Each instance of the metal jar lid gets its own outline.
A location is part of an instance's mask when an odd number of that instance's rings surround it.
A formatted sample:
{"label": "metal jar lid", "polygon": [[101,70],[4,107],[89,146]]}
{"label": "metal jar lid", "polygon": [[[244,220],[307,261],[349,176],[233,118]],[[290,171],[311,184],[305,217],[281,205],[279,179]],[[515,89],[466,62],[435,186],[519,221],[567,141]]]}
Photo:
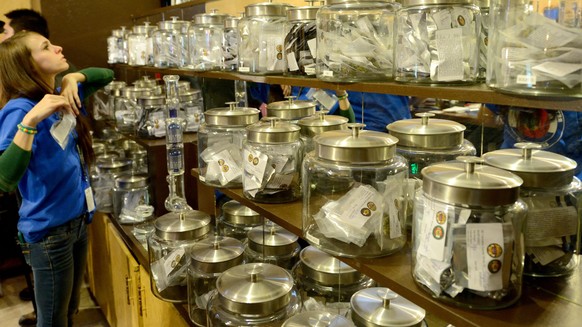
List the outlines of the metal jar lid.
{"label": "metal jar lid", "polygon": [[371,326],[375,327],[392,326],[419,326],[424,319],[426,314],[425,310],[421,308],[387,288],[377,287],[373,287],[358,291],[352,297],[350,302],[352,310],[352,320],[359,326]]}
{"label": "metal jar lid", "polygon": [[457,160],[431,165],[422,169],[423,187],[424,192],[431,197],[443,202],[453,204],[462,204],[478,206],[488,206],[509,205],[518,200],[520,186],[524,183],[521,178],[511,172],[481,164],[484,160],[476,157],[460,156]]}
{"label": "metal jar lid", "polygon": [[361,130],[366,125],[357,123],[351,123],[346,125],[352,130],[343,130],[326,132],[314,137],[316,157],[323,159],[340,162],[357,163],[374,163],[387,161],[393,158],[396,150],[396,146],[398,139],[388,134],[379,132]]}
{"label": "metal jar lid", "polygon": [[165,103],[165,96],[161,95],[142,95],[137,98],[137,100],[138,104],[142,107],[159,107],[164,105]]}
{"label": "metal jar lid", "polygon": [[138,97],[151,95],[152,91],[151,88],[149,88],[130,86],[132,87],[124,87],[122,90],[122,96],[129,99],[137,99]]}
{"label": "metal jar lid", "polygon": [[129,170],[131,167],[131,160],[115,158],[109,157],[111,158],[105,158],[104,159],[102,155],[97,161],[97,167],[100,172],[107,174],[115,174]]}
{"label": "metal jar lid", "polygon": [[107,91],[118,90],[120,90],[128,85],[123,81],[112,81],[103,88]]}
{"label": "metal jar lid", "polygon": [[242,127],[253,124],[259,121],[259,110],[254,108],[236,107],[237,102],[227,102],[228,107],[210,109],[204,112],[205,117],[205,121],[208,126],[214,126],[231,127],[240,126]]}
{"label": "metal jar lid", "polygon": [[188,26],[189,22],[178,20],[178,16],[171,16],[173,17],[169,17],[173,20],[169,20],[159,21],[158,24],[159,28],[163,30],[173,30],[180,31],[184,26],[184,25]]}
{"label": "metal jar lid", "polygon": [[561,155],[547,151],[539,150],[541,145],[533,143],[517,143],[513,146],[517,149],[506,149],[489,152],[483,155],[485,162],[492,166],[513,172],[524,180],[522,187],[533,187],[537,188],[548,187],[561,187],[566,186],[572,182],[577,165],[576,161]]}
{"label": "metal jar lid", "polygon": [[303,265],[304,270],[307,275],[321,284],[330,286],[333,285],[348,285],[356,283],[361,279],[362,275],[360,272],[334,257],[312,246],[307,246],[300,253],[300,259]]}
{"label": "metal jar lid", "polygon": [[296,96],[288,96],[286,101],[279,101],[271,103],[267,105],[267,117],[276,117],[287,120],[295,120],[303,118],[315,114],[316,110],[316,103],[311,101],[301,100],[295,100]]}
{"label": "metal jar lid", "polygon": [[435,116],[433,113],[420,113],[415,115],[421,119],[410,119],[398,120],[386,126],[390,134],[398,138],[398,145],[406,147],[429,149],[443,149],[457,147],[463,143],[464,132],[466,128],[465,126],[456,122],[450,120],[436,119],[428,119]]}
{"label": "metal jar lid", "polygon": [[262,3],[258,3],[245,6],[245,17],[270,16],[286,16],[286,11],[289,7],[293,7],[288,4],[268,2],[264,2]]}
{"label": "metal jar lid", "polygon": [[342,130],[347,129],[348,118],[336,115],[326,115],[325,111],[318,111],[314,115],[300,119],[297,123],[301,128],[300,132],[302,136],[309,137],[313,137],[327,131]]}
{"label": "metal jar lid", "polygon": [[148,23],[150,22],[144,22],[144,25],[134,25],[132,29],[134,33],[139,34],[143,34],[147,35],[151,33],[155,28],[155,26],[152,26]]}
{"label": "metal jar lid", "polygon": [[146,174],[125,174],[119,176],[115,178],[115,188],[119,190],[129,190],[143,188],[148,187],[149,183],[149,176]]}
{"label": "metal jar lid", "polygon": [[93,141],[92,146],[94,152],[96,156],[105,153],[106,148],[105,144],[101,142]]}
{"label": "metal jar lid", "polygon": [[153,88],[157,86],[158,86],[157,81],[154,79],[150,79],[149,76],[145,75],[142,78],[142,79],[137,80],[132,83],[135,87],[140,88]]}
{"label": "metal jar lid", "polygon": [[306,311],[293,316],[288,319],[283,323],[282,327],[304,327],[308,326],[319,327],[326,327],[330,326],[337,327],[355,327],[354,323],[349,320],[343,316],[338,314],[334,314],[326,311]]}
{"label": "metal jar lid", "polygon": [[403,0],[402,2],[402,6],[404,7],[422,5],[435,5],[450,4],[454,5],[467,4],[473,4],[473,0]]}
{"label": "metal jar lid", "polygon": [[194,24],[197,25],[221,25],[223,26],[225,21],[228,16],[228,15],[220,13],[217,13],[215,9],[210,13],[203,13],[194,15],[193,20],[194,18]]}
{"label": "metal jar lid", "polygon": [[196,100],[200,99],[202,95],[200,90],[191,89],[187,89],[189,90],[179,92],[179,98],[181,102],[187,102]]}
{"label": "metal jar lid", "polygon": [[221,236],[212,236],[199,241],[194,244],[191,250],[191,266],[207,273],[221,273],[230,268],[241,264],[243,260],[244,246],[242,242],[234,238]]}
{"label": "metal jar lid", "polygon": [[287,19],[290,21],[308,21],[310,20],[315,21],[317,12],[320,7],[312,6],[304,6],[302,7],[292,7],[287,9]]}
{"label": "metal jar lid", "polygon": [[219,276],[216,282],[216,287],[218,294],[218,300],[227,310],[238,314],[253,315],[269,315],[287,306],[291,300],[294,287],[294,282],[290,273],[286,270],[278,266],[266,263],[251,263],[237,266],[227,270]]}
{"label": "metal jar lid", "polygon": [[247,140],[253,142],[265,144],[282,143],[291,143],[299,140],[300,136],[300,126],[282,121],[278,118],[272,117],[265,117],[262,122],[252,125],[246,127],[247,131]]}
{"label": "metal jar lid", "polygon": [[207,234],[211,228],[211,219],[209,215],[203,212],[196,210],[189,210],[182,212],[170,212],[156,219],[154,223],[156,236],[166,240],[196,240]]}
{"label": "metal jar lid", "polygon": [[258,226],[253,228],[247,233],[248,241],[248,247],[254,251],[260,253],[262,253],[266,256],[279,256],[291,254],[296,249],[298,245],[297,241],[299,237],[279,226],[274,225],[272,226],[265,225],[263,226]]}
{"label": "metal jar lid", "polygon": [[229,17],[225,18],[224,25],[225,28],[235,28],[237,27],[240,20],[240,17],[231,16],[227,16]]}
{"label": "metal jar lid", "polygon": [[258,213],[234,200],[232,200],[225,203],[222,207],[223,215],[223,219],[233,224],[255,226],[261,224],[263,221],[263,217]]}

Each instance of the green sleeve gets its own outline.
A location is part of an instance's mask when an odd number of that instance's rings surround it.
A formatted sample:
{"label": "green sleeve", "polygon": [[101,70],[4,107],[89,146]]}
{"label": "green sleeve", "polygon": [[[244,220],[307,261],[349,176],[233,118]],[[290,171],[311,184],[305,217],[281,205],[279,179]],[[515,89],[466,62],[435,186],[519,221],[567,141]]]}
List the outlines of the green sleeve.
{"label": "green sleeve", "polygon": [[85,98],[89,97],[98,90],[102,88],[108,84],[113,80],[114,76],[113,70],[104,68],[89,67],[84,69],[77,71],[82,74],[86,77],[86,81],[82,85],[84,91],[83,93]]}
{"label": "green sleeve", "polygon": [[31,157],[31,151],[26,151],[12,142],[5,151],[0,154],[0,190],[4,192],[8,192],[16,189],[20,180],[26,171]]}
{"label": "green sleeve", "polygon": [[340,116],[348,118],[348,123],[354,123],[355,121],[355,115],[352,107],[351,104],[347,110],[342,110],[339,108],[338,107],[337,112]]}

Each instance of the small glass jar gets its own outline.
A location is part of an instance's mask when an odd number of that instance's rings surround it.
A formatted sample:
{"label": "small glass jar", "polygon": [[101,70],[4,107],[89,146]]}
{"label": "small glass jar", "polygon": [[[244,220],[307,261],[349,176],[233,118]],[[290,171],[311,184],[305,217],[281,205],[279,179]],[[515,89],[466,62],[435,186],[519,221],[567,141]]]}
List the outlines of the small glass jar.
{"label": "small glass jar", "polygon": [[263,327],[278,326],[290,317],[300,312],[301,305],[299,296],[290,273],[280,267],[266,263],[249,263],[228,269],[217,279],[216,286],[217,292],[210,300],[208,304],[208,326],[252,326]]}
{"label": "small glass jar", "polygon": [[362,130],[365,124],[347,124],[351,130],[341,130],[322,133],[314,138],[315,150],[305,156],[303,164],[303,211],[302,220],[305,239],[312,245],[335,256],[371,258],[388,255],[402,249],[406,242],[406,237],[404,221],[405,213],[403,206],[405,199],[404,186],[408,176],[408,167],[405,159],[396,153],[397,138],[385,133]]}
{"label": "small glass jar", "polygon": [[224,37],[224,22],[228,15],[216,13],[214,9],[212,13],[205,13],[194,15],[194,24],[189,27],[188,34],[189,64],[186,68],[192,69],[198,71],[220,70],[222,66],[223,54],[223,50],[222,46]]}
{"label": "small glass jar", "polygon": [[217,221],[217,228],[219,235],[235,238],[242,241],[245,241],[250,230],[257,226],[263,225],[265,219],[258,213],[234,200],[232,200],[225,203],[222,207],[222,212]]}
{"label": "small glass jar", "polygon": [[272,203],[284,203],[294,201],[301,197],[301,184],[300,167],[303,156],[303,146],[300,139],[299,126],[281,121],[277,118],[264,118],[262,122],[247,127],[247,138],[243,148],[244,173],[242,178],[243,194],[246,198],[257,202]]}
{"label": "small glass jar", "polygon": [[262,262],[274,264],[290,271],[297,261],[301,249],[296,235],[273,223],[267,222],[266,224],[252,228],[247,234],[248,240],[246,245],[245,254],[245,262]]}
{"label": "small glass jar", "polygon": [[148,248],[151,277],[151,288],[154,295],[164,301],[179,303],[186,303],[188,298],[187,282],[188,254],[195,243],[207,237],[211,229],[211,219],[208,214],[195,210],[188,210],[181,212],[170,212],[156,219],[154,223],[155,231],[148,240]]}
{"label": "small glass jar", "polygon": [[484,159],[473,157],[458,157],[456,161],[434,164],[422,170],[423,180],[423,188],[417,192],[414,202],[412,265],[413,278],[423,289],[439,301],[473,309],[497,309],[507,307],[516,302],[521,295],[524,253],[523,230],[527,209],[525,203],[519,199],[520,186],[523,182],[521,178],[514,174],[501,169],[479,164]]}
{"label": "small glass jar", "polygon": [[347,129],[348,118],[336,115],[326,115],[326,111],[317,111],[314,115],[300,119],[297,123],[301,128],[300,132],[304,147],[304,153],[307,154],[315,149],[315,145],[313,139],[316,136],[324,132]]}
{"label": "small glass jar", "polygon": [[317,39],[316,20],[316,14],[320,7],[312,6],[288,8],[287,13],[287,21],[285,29],[287,33],[284,46],[284,57],[286,64],[285,75],[290,75],[315,76],[316,72],[315,66],[316,66],[315,60],[317,48],[316,43]]}
{"label": "small glass jar", "polygon": [[126,87],[121,90],[122,94],[118,104],[115,107],[115,111],[116,127],[119,132],[131,134],[136,133],[137,128],[142,112],[141,108],[137,101],[138,97],[146,97],[152,95],[152,89],[132,86],[133,87]]}
{"label": "small glass jar", "polygon": [[292,274],[295,280],[300,293],[304,311],[325,310],[331,312],[335,312],[345,316],[348,312],[350,308],[350,300],[354,293],[362,289],[374,286],[374,281],[338,259],[312,246],[309,246],[300,251],[300,261],[293,267]]}
{"label": "small glass jar", "polygon": [[236,102],[228,102],[229,107],[217,108],[211,109],[204,112],[206,122],[202,124],[198,132],[199,180],[207,185],[215,187],[240,187],[242,183],[243,166],[241,154],[242,147],[247,134],[245,127],[258,121],[259,117],[259,110],[252,108],[242,108],[236,107]]}
{"label": "small glass jar", "polygon": [[317,12],[317,47],[316,74],[318,79],[333,82],[351,82],[393,79],[393,67],[394,21],[395,13],[400,7],[399,3],[386,0],[328,0],[326,5]]}
{"label": "small glass jar", "polygon": [[128,65],[133,66],[143,66],[153,64],[153,41],[151,37],[154,27],[149,25],[149,22],[145,22],[144,25],[137,25],[132,28],[132,32],[128,36],[127,40],[128,48]]}
{"label": "small glass jar", "polygon": [[179,94],[181,110],[184,114],[186,123],[186,132],[197,132],[199,129],[201,124],[203,124],[205,120],[204,117],[204,104],[201,90],[189,89],[184,91],[180,91]]}
{"label": "small glass jar", "polygon": [[96,161],[97,171],[97,176],[93,179],[92,184],[97,210],[108,213],[113,213],[113,190],[115,186],[115,180],[118,176],[123,175],[130,174],[132,165],[131,160],[116,158],[118,157],[107,159],[102,156]]}
{"label": "small glass jar", "polygon": [[[148,238],[154,233],[155,229],[154,224],[154,220],[149,218],[153,218],[153,214],[154,210],[153,206],[149,206],[146,210],[144,206],[139,209],[144,208],[143,215],[145,217],[147,217],[145,221],[137,224],[133,226],[132,233],[136,239],[147,252],[148,248],[147,242]],[[150,212],[145,212],[147,209]]]}
{"label": "small glass jar", "polygon": [[133,224],[143,222],[144,217],[140,216],[136,211],[139,206],[150,205],[151,197],[151,190],[149,186],[149,179],[148,175],[129,174],[125,175],[122,175],[115,178],[115,185],[113,189],[113,217],[117,218],[120,224]]}
{"label": "small glass jar", "polygon": [[223,53],[223,62],[222,69],[226,71],[238,71],[238,53],[239,39],[240,37],[238,29],[238,24],[241,17],[234,17],[230,16],[225,19],[224,24],[224,30]]}
{"label": "small glass jar", "polygon": [[151,95],[147,96],[140,96],[137,101],[141,109],[141,115],[137,127],[137,134],[139,137],[148,139],[161,138],[165,137],[166,133],[166,128],[164,112],[165,108],[165,101],[166,97],[163,95]]}
{"label": "small glass jar", "polygon": [[427,326],[423,324],[426,315],[426,311],[387,288],[379,287],[373,287],[358,291],[351,299],[351,318],[356,327],[365,327],[369,326],[380,327],[391,327],[395,326],[404,327],[416,327]]}
{"label": "small glass jar", "polygon": [[188,308],[190,320],[197,326],[203,327],[207,326],[207,307],[208,301],[216,291],[216,281],[221,274],[228,269],[243,263],[243,255],[244,247],[242,242],[233,238],[220,236],[213,236],[197,242],[192,248],[190,254],[190,262],[188,270]]}
{"label": "small glass jar", "polygon": [[154,66],[159,68],[180,67],[184,65],[185,58],[187,45],[185,42],[185,38],[181,31],[185,22],[178,20],[178,17],[174,16],[171,21],[162,21],[158,22],[159,28],[153,32],[153,46]]}
{"label": "small glass jar", "polygon": [[402,8],[396,13],[396,27],[394,69],[394,76],[396,81],[400,82],[426,84],[471,84],[476,82],[479,66],[479,51],[477,41],[479,37],[480,23],[480,9],[469,0],[404,0]]}
{"label": "small glass jar", "polygon": [[521,199],[528,205],[528,210],[525,228],[525,252],[524,275],[539,277],[556,277],[569,275],[575,271],[579,263],[578,251],[580,244],[579,200],[582,193],[582,183],[573,175],[578,164],[573,160],[561,155],[546,151],[539,150],[542,146],[532,143],[515,143],[516,149],[508,149],[492,151],[483,155],[485,162],[492,166],[510,171],[521,177],[524,182],[521,188]]}
{"label": "small glass jar", "polygon": [[302,312],[291,317],[284,322],[280,327],[301,327],[305,326],[328,327],[356,327],[353,323],[345,317],[339,314],[335,314],[325,311],[305,311],[307,312]]}
{"label": "small glass jar", "polygon": [[121,26],[121,29],[112,30],[112,34],[107,38],[108,64],[114,64],[118,63],[125,64],[128,62],[127,35],[125,28],[125,26]]}

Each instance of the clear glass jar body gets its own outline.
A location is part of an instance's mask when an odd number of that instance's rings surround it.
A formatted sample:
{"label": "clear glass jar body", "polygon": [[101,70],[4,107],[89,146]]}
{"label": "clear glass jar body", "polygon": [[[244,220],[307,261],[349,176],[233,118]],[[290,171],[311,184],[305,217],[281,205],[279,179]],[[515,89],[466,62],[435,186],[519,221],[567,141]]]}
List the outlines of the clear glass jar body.
{"label": "clear glass jar body", "polygon": [[184,38],[179,29],[165,29],[159,28],[152,34],[153,42],[153,48],[154,66],[159,68],[182,67],[184,60],[184,53],[183,49],[187,46],[184,43]]}
{"label": "clear glass jar body", "polygon": [[113,189],[113,216],[118,220],[120,224],[134,224],[144,222],[148,217],[142,217],[136,212],[136,208],[141,205],[149,205],[152,197],[149,185],[146,186],[126,189],[115,187]]}
{"label": "clear glass jar body", "polygon": [[239,34],[238,28],[232,27],[225,27],[224,31],[223,52],[223,60],[222,69],[226,71],[238,71],[238,59]]}
{"label": "clear glass jar body", "polygon": [[115,187],[115,178],[121,175],[131,174],[131,163],[129,160],[115,159],[110,160],[111,161],[118,163],[114,168],[109,163],[97,161],[97,175],[93,176],[91,185],[93,190],[97,210],[107,213],[112,213],[114,209],[113,203],[114,201],[113,191]]}
{"label": "clear glass jar body", "polygon": [[241,188],[242,184],[243,167],[241,150],[246,138],[247,133],[244,126],[227,127],[217,126],[210,126],[206,124],[202,124],[198,132],[199,178],[204,184],[215,187]]}
{"label": "clear glass jar body", "polygon": [[147,34],[133,32],[129,34],[127,41],[128,47],[128,65],[133,66],[144,66],[148,64],[150,54],[148,52],[148,42],[151,42],[151,38],[149,38]]}
{"label": "clear glass jar body", "polygon": [[255,16],[241,18],[238,25],[238,29],[240,37],[238,52],[239,57],[238,66],[238,71],[242,73],[262,75],[284,73],[285,69],[285,62],[283,57],[284,43],[286,32],[285,28],[286,16]]}
{"label": "clear glass jar body", "polygon": [[525,250],[524,275],[539,277],[556,277],[568,275],[575,271],[579,263],[579,253],[575,250],[579,247],[580,233],[578,218],[581,204],[577,201],[582,193],[582,183],[575,176],[573,182],[562,188],[546,188],[540,189],[521,187],[521,199],[528,205],[528,212],[525,227]]}
{"label": "clear glass jar body", "polygon": [[124,64],[128,63],[128,47],[127,40],[125,36],[125,30],[113,30],[112,35],[107,38],[107,44],[108,58],[107,62],[110,64],[120,63]]}
{"label": "clear glass jar body", "polygon": [[[283,268],[288,270],[292,269],[299,259],[299,254],[301,250],[299,243],[295,242],[291,244],[280,245],[281,248],[289,249],[289,251],[285,253],[281,253],[281,250],[277,250],[277,246],[260,245],[259,247],[264,248],[264,252],[252,245],[254,244],[249,245],[250,240],[247,240],[244,254],[246,263],[269,263]],[[267,231],[264,235],[268,235]]]}
{"label": "clear glass jar body", "polygon": [[166,128],[164,112],[165,105],[162,103],[155,105],[144,105],[141,109],[141,117],[137,126],[137,135],[142,138],[149,139],[161,138],[165,137],[166,133]]}
{"label": "clear glass jar body", "polygon": [[486,79],[487,63],[487,56],[489,40],[489,30],[490,22],[489,7],[480,7],[481,17],[481,29],[480,29],[478,45],[479,49],[479,64],[478,81],[483,83]]}
{"label": "clear glass jar body", "polygon": [[580,2],[548,0],[530,4],[519,1],[491,3],[490,10],[490,41],[488,49],[487,78],[487,85],[504,92],[523,95],[561,97],[571,96],[582,97],[582,81],[579,67],[582,63],[582,58],[579,54],[582,40],[582,32],[580,20]]}
{"label": "clear glass jar body", "polygon": [[205,122],[204,111],[204,103],[203,98],[200,91],[199,93],[193,93],[193,96],[184,97],[181,93],[180,98],[180,104],[181,110],[184,114],[186,125],[185,132],[197,132],[202,124]]}
{"label": "clear glass jar body", "polygon": [[402,249],[406,242],[405,220],[406,211],[402,208],[406,207],[405,185],[408,175],[408,167],[404,158],[396,154],[389,162],[364,164],[339,163],[317,158],[314,152],[306,155],[303,162],[303,230],[305,239],[312,245],[323,251],[337,256],[371,258],[388,255]]}
{"label": "clear glass jar body", "polygon": [[382,80],[393,79],[393,65],[394,23],[395,11],[400,7],[400,3],[383,1],[371,2],[354,2],[325,5],[317,12],[317,45],[316,74],[318,79],[336,82],[354,82],[370,80]]}
{"label": "clear glass jar body", "polygon": [[400,82],[427,84],[470,84],[475,83],[478,75],[479,61],[479,50],[477,41],[479,37],[480,23],[480,10],[476,5],[468,4],[442,4],[409,6],[401,9],[396,13],[395,64],[394,79]]}
{"label": "clear glass jar body", "polygon": [[216,281],[221,274],[222,273],[211,273],[202,271],[190,265],[188,268],[188,308],[190,320],[197,326],[207,326],[206,308],[209,300],[216,292]]}
{"label": "clear glass jar body", "polygon": [[301,21],[293,21],[286,23],[286,27],[285,29],[288,33],[285,39],[284,50],[285,48],[284,57],[286,64],[285,75],[291,76],[295,75],[306,76],[315,76],[316,70],[315,55],[317,54],[311,52],[311,47],[315,46],[317,37],[316,24],[316,20],[303,20]]}
{"label": "clear glass jar body", "polygon": [[188,46],[190,59],[188,68],[198,71],[220,70],[222,68],[223,50],[222,46],[224,37],[224,29],[223,25],[204,24],[206,25],[192,25],[188,31]]}
{"label": "clear glass jar body", "polygon": [[434,199],[425,194],[422,189],[416,193],[414,204],[412,259],[413,278],[425,291],[438,300],[459,306],[474,309],[496,309],[508,307],[517,301],[521,295],[524,253],[524,225],[528,207],[520,199],[511,205],[491,207],[480,207],[448,204]]}
{"label": "clear glass jar body", "polygon": [[[224,218],[224,212],[217,218],[216,225],[219,235],[224,236],[231,237],[239,240],[243,242],[247,241],[247,233],[255,227],[263,224],[265,219],[264,218],[259,222],[253,222],[254,219],[247,223],[242,221],[238,222],[234,222]],[[240,216],[239,219],[243,219]]]}

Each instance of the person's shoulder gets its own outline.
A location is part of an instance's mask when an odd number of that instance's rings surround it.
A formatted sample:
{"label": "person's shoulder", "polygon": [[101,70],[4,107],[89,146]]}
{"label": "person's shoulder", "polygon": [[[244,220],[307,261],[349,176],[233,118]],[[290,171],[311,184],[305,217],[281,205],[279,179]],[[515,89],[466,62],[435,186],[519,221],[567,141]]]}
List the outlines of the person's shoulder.
{"label": "person's shoulder", "polygon": [[16,111],[23,111],[27,112],[33,107],[36,105],[36,102],[32,100],[25,98],[15,98],[17,99],[12,99],[7,102],[5,106],[1,109],[0,110],[0,114],[3,115],[7,115]]}

